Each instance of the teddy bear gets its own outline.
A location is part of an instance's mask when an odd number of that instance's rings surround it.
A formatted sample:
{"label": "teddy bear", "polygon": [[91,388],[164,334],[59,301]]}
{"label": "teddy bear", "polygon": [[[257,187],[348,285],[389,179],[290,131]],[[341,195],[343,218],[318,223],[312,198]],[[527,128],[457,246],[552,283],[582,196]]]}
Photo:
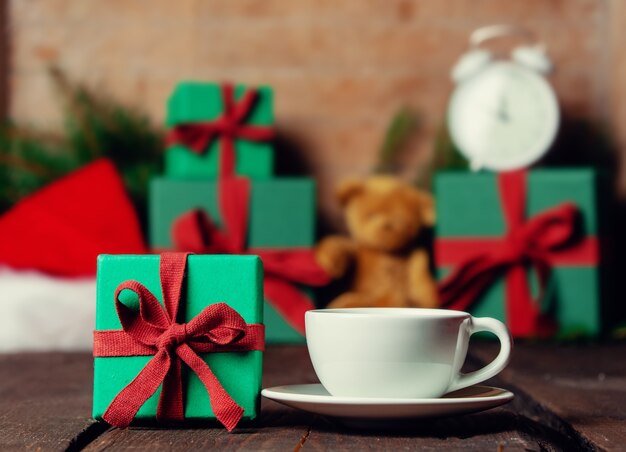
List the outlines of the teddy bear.
{"label": "teddy bear", "polygon": [[350,273],[352,277],[350,289],[336,298],[329,304],[328,308],[367,307],[417,307],[432,308],[438,305],[437,286],[431,273],[429,255],[425,249],[415,248],[416,239],[424,227],[433,227],[435,219],[434,203],[430,194],[419,190],[395,177],[389,176],[373,176],[363,179],[346,180],[337,188],[337,198],[343,209],[349,236],[330,236],[320,241],[315,250],[317,262],[335,279],[340,279]]}

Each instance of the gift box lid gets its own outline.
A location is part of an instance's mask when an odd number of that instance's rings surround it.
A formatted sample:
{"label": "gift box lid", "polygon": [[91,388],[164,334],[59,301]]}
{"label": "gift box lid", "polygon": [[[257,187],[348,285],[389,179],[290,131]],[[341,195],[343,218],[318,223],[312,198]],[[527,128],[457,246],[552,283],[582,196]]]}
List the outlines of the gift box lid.
{"label": "gift box lid", "polygon": [[[221,84],[190,81],[178,83],[168,100],[166,125],[170,127],[180,123],[204,121],[209,121],[220,117],[224,111],[224,107]],[[270,125],[274,124],[273,101],[273,90],[270,86],[249,87],[238,83],[234,88],[235,100],[240,99],[247,90],[252,89],[257,91],[257,101],[246,119],[246,124],[263,125]]]}
{"label": "gift box lid", "polygon": [[[502,236],[506,230],[498,188],[497,175],[490,172],[445,171],[435,174],[435,192],[437,199],[437,220],[436,231],[438,237],[472,236],[479,237]],[[581,212],[584,234],[596,235],[598,230],[597,217],[597,170],[590,168],[558,168],[534,170],[528,172],[527,195],[527,216],[529,217],[565,202],[573,202]]]}

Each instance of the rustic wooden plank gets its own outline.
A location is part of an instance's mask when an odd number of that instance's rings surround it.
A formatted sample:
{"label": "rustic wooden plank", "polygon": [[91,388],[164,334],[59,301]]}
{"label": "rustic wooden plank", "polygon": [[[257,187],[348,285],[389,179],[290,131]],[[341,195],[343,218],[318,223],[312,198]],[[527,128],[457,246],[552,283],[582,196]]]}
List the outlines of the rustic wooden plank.
{"label": "rustic wooden plank", "polygon": [[[113,429],[100,436],[85,449],[91,451],[111,448],[118,450],[141,448],[162,450],[212,449],[289,450],[294,449],[308,433],[312,417],[305,413],[296,411],[263,398],[260,419],[238,428],[235,433],[230,434],[217,424],[175,429],[141,428],[135,427],[124,430]],[[315,382],[316,378],[305,348],[301,346],[272,346],[265,352],[263,383],[264,387],[286,384],[309,382]]]}
{"label": "rustic wooden plank", "polygon": [[[475,414],[439,419],[401,422],[372,429],[347,427],[338,420],[328,419],[317,419],[307,438],[306,447],[321,450],[363,450],[388,449],[449,450],[581,450],[581,444],[574,438],[551,425],[547,424],[541,417],[535,415],[534,401],[525,398],[517,397],[512,402],[502,407]],[[488,343],[479,343],[472,346],[472,350],[487,348],[481,356],[495,355],[496,350]],[[469,357],[463,371],[470,371],[482,366],[482,361]],[[497,384],[502,383],[493,379],[490,383]]]}
{"label": "rustic wooden plank", "polygon": [[[444,448],[453,450],[580,450],[580,445],[575,439],[545,423],[534,415],[533,402],[527,399],[517,397],[513,402],[502,407],[477,414],[432,420],[410,421],[379,427],[378,429],[348,428],[338,420],[317,418],[306,440],[306,448],[321,449],[364,450],[385,448],[394,449],[398,448],[407,449],[434,450]],[[482,366],[482,361],[469,357],[463,371],[470,371]],[[497,352],[490,343],[472,344],[472,350],[486,348],[487,352],[482,356]]]}
{"label": "rustic wooden plank", "polygon": [[[502,408],[472,415],[431,421],[407,422],[373,428],[355,428],[330,418],[313,416],[264,399],[261,420],[240,427],[235,434],[229,434],[217,426],[195,426],[177,429],[135,428],[121,431],[89,420],[92,377],[91,357],[85,354],[33,354],[0,356],[0,449],[79,449],[86,444],[89,450],[108,448],[123,449],[152,447],[174,450],[216,447],[232,449],[342,449],[349,450],[383,448],[431,449],[445,447],[449,449],[495,450],[578,450],[598,446],[609,449],[623,445],[624,395],[624,364],[615,357],[623,356],[626,346],[562,347],[524,345],[516,349],[513,363],[498,383],[511,386],[519,394],[514,402]],[[266,354],[264,385],[316,382],[305,347],[271,347]],[[483,344],[472,348],[486,361],[495,351],[495,346]],[[574,429],[579,431],[594,444],[581,443]],[[563,424],[573,425],[571,433]],[[540,401],[539,406],[530,396]]]}
{"label": "rustic wooden plank", "polygon": [[29,354],[0,355],[0,450],[25,449],[52,450],[60,450],[78,446],[85,436],[98,434],[104,428],[90,420],[92,387],[92,358],[88,354],[48,353],[33,353]]}
{"label": "rustic wooden plank", "polygon": [[[514,391],[527,394],[538,403],[539,408],[552,413],[563,422],[563,429],[571,428],[589,442],[588,446],[608,450],[624,450],[626,444],[626,343],[577,345],[518,344],[515,348],[510,366],[501,374],[500,379]],[[494,355],[497,348],[495,344],[479,347],[476,353],[481,359],[488,360]]]}
{"label": "rustic wooden plank", "polygon": [[496,450],[516,451],[539,450],[543,447],[555,447],[562,443],[549,437],[544,440],[520,432],[519,427],[522,422],[515,413],[505,408],[498,408],[488,412],[437,420],[427,420],[399,422],[395,425],[387,425],[380,427],[356,428],[350,425],[346,426],[339,421],[329,419],[319,420],[313,426],[305,444],[306,448],[317,450],[440,450],[444,448],[448,450]]}
{"label": "rustic wooden plank", "polygon": [[[257,450],[330,449],[350,450],[385,449],[431,449],[445,447],[450,449],[489,450],[507,450],[574,449],[578,446],[560,433],[533,420],[518,414],[519,407],[515,405],[478,414],[432,421],[408,422],[373,428],[357,428],[343,424],[337,420],[301,412],[267,400],[263,400],[261,417],[258,422],[239,428],[235,434],[229,434],[217,426],[164,430],[153,428],[136,428],[108,431],[91,443],[86,450],[149,448],[175,450],[214,448]],[[264,386],[317,382],[305,347],[270,347],[266,353],[264,376]]]}

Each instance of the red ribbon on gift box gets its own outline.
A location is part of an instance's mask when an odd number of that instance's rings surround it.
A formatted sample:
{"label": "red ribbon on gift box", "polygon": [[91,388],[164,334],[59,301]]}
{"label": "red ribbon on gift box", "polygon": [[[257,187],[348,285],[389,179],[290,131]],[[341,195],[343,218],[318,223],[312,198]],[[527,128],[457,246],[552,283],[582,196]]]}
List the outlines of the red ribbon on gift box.
{"label": "red ribbon on gift box", "polygon": [[200,154],[205,151],[213,139],[220,139],[221,145],[219,174],[223,177],[235,176],[235,148],[234,143],[235,139],[240,138],[252,141],[267,141],[273,139],[274,133],[272,128],[245,124],[245,120],[251,112],[258,96],[258,91],[249,88],[238,101],[235,100],[233,84],[222,84],[222,94],[224,110],[223,115],[213,121],[206,121],[180,124],[175,126],[168,134],[166,138],[166,145],[181,144]]}
{"label": "red ribbon on gift box", "polygon": [[[466,310],[474,304],[483,292],[502,276],[506,277],[506,301],[507,323],[514,336],[548,335],[554,332],[556,326],[554,321],[542,313],[541,302],[553,266],[572,265],[595,265],[599,262],[598,240],[594,237],[587,237],[577,241],[576,227],[580,212],[572,203],[565,203],[527,219],[526,214],[527,173],[523,170],[498,175],[498,187],[507,231],[504,237],[493,238],[473,237],[436,239],[435,250],[439,266],[454,266],[454,271],[440,283],[440,295],[442,306],[452,309]],[[526,271],[528,266],[536,273],[540,292],[536,298],[532,296]]]}
{"label": "red ribbon on gift box", "polygon": [[[94,331],[94,357],[154,356],[139,373],[113,400],[103,415],[103,419],[110,424],[122,428],[127,427],[143,404],[162,386],[157,413],[157,420],[179,421],[184,419],[182,376],[182,361],[199,377],[206,388],[214,415],[229,431],[233,430],[243,415],[243,409],[232,399],[205,361],[199,357],[197,353],[222,352],[238,352],[264,349],[264,326],[260,324],[246,324],[243,318],[225,303],[210,305],[188,323],[177,323],[176,318],[181,299],[181,293],[188,253],[163,253],[160,257],[160,276],[163,298],[163,308],[156,297],[138,281],[125,281],[118,286],[115,295],[115,306],[123,330]],[[139,311],[131,309],[120,302],[118,298],[122,290],[131,290],[137,294],[139,301]]]}
{"label": "red ribbon on gift box", "polygon": [[246,243],[249,210],[250,180],[243,178],[224,178],[219,180],[219,202],[223,226],[222,231],[216,227],[204,211],[197,209],[192,210],[177,218],[172,227],[172,239],[177,250],[206,254],[248,254],[259,255],[263,262],[264,270],[264,294],[268,300],[292,327],[304,335],[304,312],[316,308],[312,303],[293,283],[311,286],[321,286],[329,283],[330,279],[326,272],[318,265],[311,249],[269,249],[247,248]]}
{"label": "red ribbon on gift box", "polygon": [[167,138],[167,144],[183,144],[197,153],[203,152],[213,139],[219,139],[221,144],[218,186],[220,209],[224,227],[222,231],[218,230],[203,211],[195,209],[179,217],[173,225],[173,241],[177,250],[208,254],[255,254],[261,257],[264,267],[264,293],[275,308],[297,331],[304,333],[304,312],[316,308],[311,302],[293,283],[315,286],[327,285],[331,278],[317,265],[311,249],[248,249],[246,245],[250,191],[250,183],[247,179],[235,177],[235,166],[236,160],[234,140],[240,138],[255,141],[266,141],[273,138],[273,130],[268,127],[252,126],[244,123],[253,108],[258,92],[249,88],[237,102],[234,97],[234,87],[230,84],[223,84],[222,89],[224,112],[222,116],[213,121],[179,124],[170,131]]}

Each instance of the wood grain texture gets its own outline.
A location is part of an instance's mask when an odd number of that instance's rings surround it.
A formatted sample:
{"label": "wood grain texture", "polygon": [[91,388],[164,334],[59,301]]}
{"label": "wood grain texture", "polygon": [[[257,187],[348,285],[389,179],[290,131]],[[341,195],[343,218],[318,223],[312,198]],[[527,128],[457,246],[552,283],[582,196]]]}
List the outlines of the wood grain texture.
{"label": "wood grain texture", "polygon": [[[500,376],[517,394],[524,393],[534,401],[538,410],[547,410],[587,441],[589,446],[605,450],[624,450],[626,444],[626,344],[586,345],[543,345],[523,344],[516,347],[511,364]],[[477,356],[487,360],[493,355],[497,345],[479,347],[476,351]]]}
{"label": "wood grain texture", "polygon": [[[231,435],[217,424],[199,425],[192,428],[185,428],[165,430],[156,428],[132,428],[125,430],[114,429],[99,437],[88,446],[87,450],[101,450],[111,448],[118,450],[138,448],[148,448],[172,450],[211,449],[216,448],[220,450],[290,450],[297,446],[307,434],[312,417],[305,413],[296,411],[263,398],[261,416],[257,421],[242,425]],[[305,348],[300,346],[273,346],[266,351],[264,359],[263,387],[294,383],[315,382],[316,378]]]}
{"label": "wood grain texture", "polygon": [[[518,415],[514,409],[502,408],[484,413],[434,421],[400,422],[374,428],[370,426],[358,427],[347,425],[338,420],[304,413],[264,399],[261,418],[257,422],[238,429],[235,434],[229,434],[221,428],[200,428],[169,430],[134,428],[123,431],[111,430],[100,436],[89,446],[87,450],[151,448],[173,450],[220,448],[244,450],[297,450],[301,448],[316,450],[330,450],[415,449],[425,450],[441,448],[480,450],[522,450],[559,449],[566,445],[572,447],[577,446],[558,432],[542,426],[539,422]],[[286,384],[318,382],[304,347],[272,347],[266,352],[264,374],[264,387]]]}
{"label": "wood grain texture", "polygon": [[[516,395],[516,399],[505,406],[484,412],[448,418],[416,421],[411,420],[383,426],[374,429],[350,428],[338,421],[327,418],[317,418],[307,439],[306,446],[318,450],[371,450],[380,449],[439,450],[443,448],[449,450],[581,450],[581,444],[579,440],[558,428],[558,423],[548,422],[544,412],[539,413],[533,401],[527,398],[521,398]],[[485,350],[481,355],[490,359],[491,355],[495,356],[495,348],[489,343],[472,344],[472,349]],[[475,370],[483,365],[482,360],[469,357],[464,367],[463,372]],[[506,381],[493,379],[487,382],[502,387],[507,385]]]}
{"label": "wood grain texture", "polygon": [[[408,449],[431,450],[445,448],[451,450],[619,450],[626,442],[623,426],[626,416],[626,363],[622,358],[626,351],[626,344],[583,346],[563,346],[522,344],[517,346],[511,366],[491,383],[513,389],[517,398],[508,405],[482,413],[427,421],[408,421],[366,428],[348,425],[338,420],[302,412],[263,399],[261,419],[242,425],[232,435],[216,424],[192,425],[181,428],[134,427],[126,430],[110,429],[89,419],[92,393],[92,358],[87,354],[42,354],[0,355],[0,450],[126,449],[189,450],[216,448],[231,450],[337,450]],[[317,382],[305,346],[275,346],[269,348],[265,356],[264,386]],[[472,350],[479,359],[470,359],[468,369],[475,368],[495,354],[497,345],[489,343],[472,344]]]}
{"label": "wood grain texture", "polygon": [[0,450],[22,450],[26,449],[47,450],[61,450],[73,447],[81,440],[81,432],[97,433],[103,429],[90,419],[92,387],[92,358],[86,354],[52,353],[33,353],[35,354],[0,355]]}

